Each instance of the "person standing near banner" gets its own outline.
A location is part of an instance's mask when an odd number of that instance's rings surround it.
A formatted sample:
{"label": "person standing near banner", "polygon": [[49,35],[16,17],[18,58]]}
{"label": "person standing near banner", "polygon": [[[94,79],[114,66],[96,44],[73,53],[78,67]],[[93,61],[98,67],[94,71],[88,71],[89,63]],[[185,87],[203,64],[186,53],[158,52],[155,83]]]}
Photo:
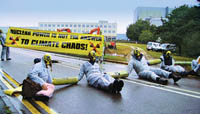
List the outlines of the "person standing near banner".
{"label": "person standing near banner", "polygon": [[5,53],[6,55],[6,60],[11,60],[10,55],[10,51],[9,47],[5,46],[6,36],[3,35],[3,32],[0,28],[0,39],[2,47],[1,57],[1,61],[4,61]]}

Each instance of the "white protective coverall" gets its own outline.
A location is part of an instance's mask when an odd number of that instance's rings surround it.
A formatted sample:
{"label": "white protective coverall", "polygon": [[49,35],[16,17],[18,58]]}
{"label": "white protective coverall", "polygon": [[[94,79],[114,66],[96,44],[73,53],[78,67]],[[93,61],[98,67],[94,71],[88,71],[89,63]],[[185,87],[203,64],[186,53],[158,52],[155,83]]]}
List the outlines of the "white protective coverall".
{"label": "white protective coverall", "polygon": [[180,73],[185,72],[185,70],[182,66],[176,65],[175,66],[175,61],[171,56],[170,60],[171,59],[170,65],[166,65],[165,58],[163,55],[160,57],[161,61],[160,68],[161,68],[170,72],[176,72]]}
{"label": "white protective coverall", "polygon": [[193,71],[197,73],[198,74],[200,74],[200,56],[196,59],[198,60],[192,60],[191,66]]}
{"label": "white protective coverall", "polygon": [[0,34],[0,39],[2,47],[1,58],[3,60],[6,54],[6,59],[9,59],[10,55],[10,51],[9,47],[6,47],[5,44],[6,38],[5,34]]}
{"label": "white protective coverall", "polygon": [[86,76],[86,77],[88,84],[97,88],[100,88],[105,90],[109,90],[109,85],[114,82],[114,78],[107,74],[103,74],[100,69],[99,65],[96,63],[95,62],[93,66],[90,62],[86,61],[88,62],[86,62],[81,66],[79,76],[78,74],[79,78],[79,82],[83,77],[85,74]]}
{"label": "white protective coverall", "polygon": [[28,75],[29,79],[30,79],[35,82],[39,84],[40,84],[41,88],[42,86],[42,85],[46,84],[47,88],[47,90],[42,90],[38,92],[37,91],[37,95],[41,95],[39,94],[45,95],[49,97],[51,97],[53,93],[55,88],[53,84],[52,83],[52,75],[51,77],[50,72],[48,68],[46,68],[46,65],[42,57],[41,62],[35,64],[32,70]]}
{"label": "white protective coverall", "polygon": [[163,70],[159,68],[153,68],[149,66],[148,67],[148,63],[147,61],[144,57],[143,55],[142,58],[140,61],[136,59],[137,58],[133,55],[132,54],[132,59],[129,61],[128,66],[128,73],[131,74],[133,68],[139,76],[141,78],[152,80],[156,81],[156,78],[159,77],[169,78],[169,76],[171,73],[167,71]]}

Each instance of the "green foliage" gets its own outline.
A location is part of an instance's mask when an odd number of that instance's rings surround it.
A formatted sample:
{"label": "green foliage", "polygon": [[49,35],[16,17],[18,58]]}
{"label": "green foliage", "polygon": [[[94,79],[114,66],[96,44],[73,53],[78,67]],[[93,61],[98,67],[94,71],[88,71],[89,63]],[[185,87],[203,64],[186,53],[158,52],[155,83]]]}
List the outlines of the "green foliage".
{"label": "green foliage", "polygon": [[11,112],[10,107],[6,106],[4,106],[4,110],[6,114],[12,114],[12,110]]}
{"label": "green foliage", "polygon": [[127,30],[126,34],[129,39],[130,37],[130,40],[134,41],[138,41],[139,39],[139,37],[143,30],[148,30],[155,31],[156,30],[156,26],[152,25],[154,26],[151,26],[149,21],[138,20],[135,24],[128,25],[130,26],[127,28]]}
{"label": "green foliage", "polygon": [[185,5],[182,6],[173,10],[171,14],[167,16],[168,20],[161,20],[163,21],[163,25],[157,28],[155,35],[159,36],[162,38],[162,42],[171,43],[173,43],[177,45],[178,49],[178,54],[192,57],[198,56],[200,53],[200,7],[196,6],[192,7],[189,7]]}
{"label": "green foliage", "polygon": [[144,42],[142,43],[147,43],[149,41],[153,41],[153,35],[149,30],[146,30],[142,31],[142,32],[139,37],[139,41]]}

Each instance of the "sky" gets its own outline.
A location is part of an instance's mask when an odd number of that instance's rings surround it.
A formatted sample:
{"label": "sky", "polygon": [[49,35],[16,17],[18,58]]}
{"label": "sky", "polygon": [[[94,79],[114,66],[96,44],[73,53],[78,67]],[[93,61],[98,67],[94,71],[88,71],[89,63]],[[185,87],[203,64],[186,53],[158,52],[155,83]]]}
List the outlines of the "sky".
{"label": "sky", "polygon": [[21,27],[29,26],[33,26],[37,27],[39,22],[96,22],[96,23],[100,20],[104,20],[110,23],[117,22],[117,33],[125,34],[128,26],[133,23],[134,11],[136,7],[168,7],[166,6],[173,8],[178,7],[185,4],[192,5],[196,5],[199,3],[194,0],[103,0],[99,1],[95,0],[0,0],[1,5],[0,8],[0,26],[8,27],[11,26],[23,26]]}

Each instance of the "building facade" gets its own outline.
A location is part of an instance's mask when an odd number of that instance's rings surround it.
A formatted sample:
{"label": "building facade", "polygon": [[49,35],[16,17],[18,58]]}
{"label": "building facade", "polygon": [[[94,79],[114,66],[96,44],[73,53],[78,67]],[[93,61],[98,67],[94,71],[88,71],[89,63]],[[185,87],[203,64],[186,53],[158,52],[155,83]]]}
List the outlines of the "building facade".
{"label": "building facade", "polygon": [[166,8],[158,7],[137,7],[134,12],[134,23],[140,19],[149,21],[150,23],[155,25],[158,26],[162,25],[161,17],[163,19],[167,19],[165,18],[169,15],[167,14],[170,14],[174,8],[164,7]]}
{"label": "building facade", "polygon": [[98,28],[96,27],[100,27],[100,28],[102,35],[104,35],[106,40],[115,40],[117,36],[117,23],[108,23],[108,21],[100,21],[97,23],[80,22],[40,22],[38,23],[39,29],[43,30],[56,31],[58,30],[56,29],[68,28],[70,29],[72,33],[88,33],[93,29]]}

